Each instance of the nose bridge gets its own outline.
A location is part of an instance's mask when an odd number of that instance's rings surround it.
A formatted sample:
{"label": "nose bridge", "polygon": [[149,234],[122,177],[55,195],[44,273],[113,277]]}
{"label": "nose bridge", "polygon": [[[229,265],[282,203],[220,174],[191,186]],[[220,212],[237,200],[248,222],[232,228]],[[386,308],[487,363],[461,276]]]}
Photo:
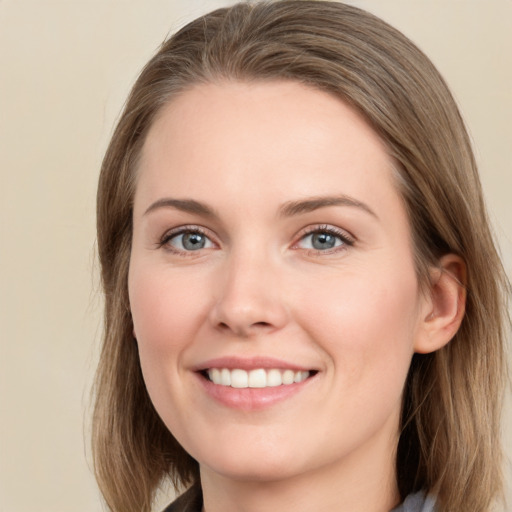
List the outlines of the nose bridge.
{"label": "nose bridge", "polygon": [[268,331],[281,328],[286,321],[286,307],[280,284],[280,268],[268,248],[256,247],[251,245],[241,246],[230,252],[223,263],[222,273],[212,313],[212,319],[216,327],[231,331],[239,336],[247,336],[263,331]]}

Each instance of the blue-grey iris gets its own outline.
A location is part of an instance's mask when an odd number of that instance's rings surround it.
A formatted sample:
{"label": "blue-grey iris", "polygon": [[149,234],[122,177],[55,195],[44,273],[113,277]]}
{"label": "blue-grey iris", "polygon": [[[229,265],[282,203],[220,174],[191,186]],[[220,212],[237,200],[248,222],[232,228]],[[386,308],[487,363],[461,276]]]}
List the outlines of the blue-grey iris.
{"label": "blue-grey iris", "polygon": [[324,233],[316,233],[312,234],[311,242],[314,249],[319,250],[324,250],[334,248],[336,244],[336,236],[332,235],[333,234],[322,232]]}
{"label": "blue-grey iris", "polygon": [[182,243],[184,248],[191,251],[198,250],[204,248],[206,242],[206,238],[203,234],[199,233],[186,233],[182,235]]}

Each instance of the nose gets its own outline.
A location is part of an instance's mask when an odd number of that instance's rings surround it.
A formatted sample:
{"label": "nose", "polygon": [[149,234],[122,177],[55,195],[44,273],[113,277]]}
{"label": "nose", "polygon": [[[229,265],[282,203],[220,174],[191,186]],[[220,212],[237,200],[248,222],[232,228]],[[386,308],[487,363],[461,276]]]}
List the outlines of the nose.
{"label": "nose", "polygon": [[284,298],[284,292],[279,269],[266,258],[252,254],[229,257],[224,263],[210,316],[211,324],[217,329],[241,338],[247,338],[263,334],[267,334],[280,329],[287,323],[288,313]]}

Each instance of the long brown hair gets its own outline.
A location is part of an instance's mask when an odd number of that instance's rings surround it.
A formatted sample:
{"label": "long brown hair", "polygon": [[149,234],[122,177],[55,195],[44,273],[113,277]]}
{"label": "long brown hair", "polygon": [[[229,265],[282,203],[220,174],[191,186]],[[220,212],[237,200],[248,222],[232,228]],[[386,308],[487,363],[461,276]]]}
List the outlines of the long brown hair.
{"label": "long brown hair", "polygon": [[467,264],[467,310],[459,331],[449,345],[432,354],[414,356],[404,391],[401,434],[397,454],[397,481],[402,497],[421,488],[437,496],[439,512],[488,512],[502,490],[500,414],[505,375],[506,300],[508,284],[491,234],[473,154],[464,124],[446,84],[427,57],[401,33],[365,11],[337,2],[286,0],[274,2],[243,3],[211,13],[192,22],[165,42],[143,70],[132,90],[103,161],[97,199],[98,246],[105,299],[104,339],[95,387],[96,402],[93,423],[93,450],[97,479],[108,506],[114,512],[149,511],[156,487],[167,476],[179,487],[198,481],[198,464],[182,449],[155,412],[144,385],[132,328],[127,286],[132,230],[132,210],[138,157],[156,114],[174,95],[194,84],[222,80],[294,80],[331,93],[359,111],[381,137],[395,161],[399,187],[410,217],[419,282],[428,287],[428,270],[446,253],[458,254]]}

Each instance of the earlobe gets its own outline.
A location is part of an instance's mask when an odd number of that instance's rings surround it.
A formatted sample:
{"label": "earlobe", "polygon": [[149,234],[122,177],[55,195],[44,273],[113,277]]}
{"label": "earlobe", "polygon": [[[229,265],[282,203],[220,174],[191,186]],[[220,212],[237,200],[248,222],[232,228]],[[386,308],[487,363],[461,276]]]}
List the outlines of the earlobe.
{"label": "earlobe", "polygon": [[440,349],[452,339],[458,330],[464,316],[466,300],[466,266],[463,259],[453,254],[442,256],[439,262],[439,266],[431,270],[431,277],[430,294],[425,303],[424,316],[421,320],[420,332],[416,340],[414,348],[416,353],[429,353]]}

